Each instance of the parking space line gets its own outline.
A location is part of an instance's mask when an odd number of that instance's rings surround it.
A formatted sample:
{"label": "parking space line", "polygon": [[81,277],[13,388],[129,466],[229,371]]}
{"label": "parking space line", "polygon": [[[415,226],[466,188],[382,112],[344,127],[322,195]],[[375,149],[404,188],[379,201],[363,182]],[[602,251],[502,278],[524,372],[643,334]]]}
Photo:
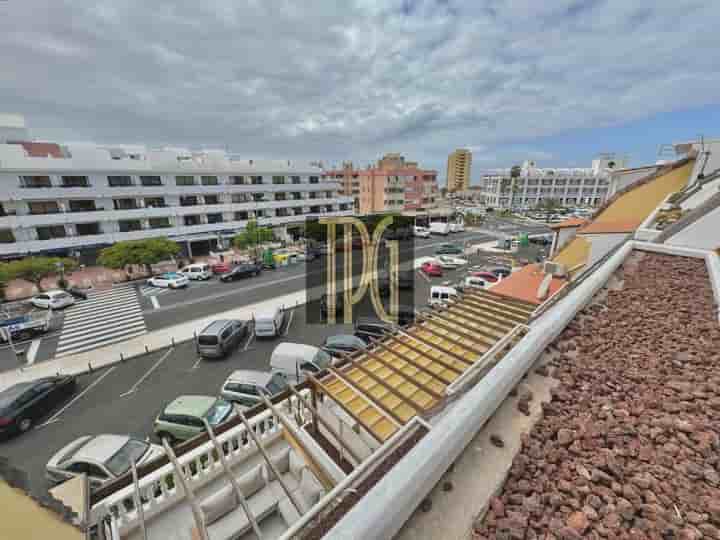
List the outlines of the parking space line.
{"label": "parking space line", "polygon": [[142,382],[159,367],[159,366],[174,350],[174,348],[170,348],[141,378],[136,382],[130,390],[120,395],[120,397],[124,397],[134,393]]}
{"label": "parking space line", "polygon": [[74,398],[58,411],[49,419],[45,422],[36,427],[39,428],[58,421],[58,417],[72,405],[78,400],[86,394],[95,386],[104,379],[104,378],[115,370],[115,367],[111,367],[104,373],[84,389],[81,393],[77,394]]}
{"label": "parking space line", "polygon": [[430,278],[424,273],[419,271],[417,272],[426,282],[430,283],[431,282]]}
{"label": "parking space line", "polygon": [[290,311],[290,315],[285,331],[283,332],[283,336],[287,336],[289,332],[293,319],[294,313],[294,309]]}
{"label": "parking space line", "polygon": [[198,357],[198,358],[194,365],[192,366],[191,371],[197,369],[197,368],[202,361],[203,359],[202,357]]}
{"label": "parking space line", "polygon": [[153,309],[157,309],[160,307],[159,302],[157,298],[157,296],[150,296],[150,300],[153,307]]}
{"label": "parking space line", "polygon": [[253,329],[245,345],[242,350],[243,352],[247,351],[250,345],[254,339],[255,337],[254,329]]}
{"label": "parking space line", "polygon": [[31,365],[34,364],[39,347],[41,342],[41,338],[37,338],[32,341],[26,353],[27,365]]}

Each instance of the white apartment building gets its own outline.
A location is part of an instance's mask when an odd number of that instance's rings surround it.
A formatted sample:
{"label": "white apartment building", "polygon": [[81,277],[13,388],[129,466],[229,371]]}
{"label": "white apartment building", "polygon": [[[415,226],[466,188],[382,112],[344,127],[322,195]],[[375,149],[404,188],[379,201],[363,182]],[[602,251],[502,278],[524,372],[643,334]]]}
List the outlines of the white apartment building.
{"label": "white apartment building", "polygon": [[50,253],[91,256],[98,249],[119,241],[162,236],[178,241],[187,255],[198,255],[227,246],[231,237],[254,219],[259,225],[273,227],[280,237],[300,227],[307,216],[353,214],[353,198],[339,195],[340,183],[320,182],[321,168],[284,161],[242,160],[218,150],[193,151],[177,148],[154,149],[135,145],[69,144],[33,141],[28,137],[21,117],[0,116],[0,257],[15,257],[29,254]]}
{"label": "white apartment building", "polygon": [[482,195],[487,206],[495,208],[531,208],[537,206],[541,201],[551,199],[563,206],[598,206],[608,197],[610,182],[610,172],[625,167],[625,158],[620,158],[610,154],[606,154],[592,161],[592,168],[539,168],[534,161],[525,161],[521,167],[494,170],[482,176]]}

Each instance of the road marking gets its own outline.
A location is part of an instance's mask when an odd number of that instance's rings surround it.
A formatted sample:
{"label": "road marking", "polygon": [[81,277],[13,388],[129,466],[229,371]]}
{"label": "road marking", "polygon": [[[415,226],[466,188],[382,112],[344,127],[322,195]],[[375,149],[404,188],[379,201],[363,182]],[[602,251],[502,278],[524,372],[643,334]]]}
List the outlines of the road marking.
{"label": "road marking", "polygon": [[242,350],[243,350],[243,352],[247,351],[250,345],[254,339],[255,338],[254,329],[254,327],[245,345]]}
{"label": "road marking", "polygon": [[197,369],[197,368],[202,361],[204,359],[201,357],[200,356],[192,367],[191,370],[193,370]]}
{"label": "road marking", "polygon": [[103,374],[94,381],[86,388],[81,393],[77,394],[74,398],[58,411],[49,419],[45,422],[36,427],[42,427],[52,423],[56,422],[59,416],[78,400],[86,394],[95,386],[104,379],[104,378],[115,370],[115,367],[111,367]]}
{"label": "road marking", "polygon": [[293,319],[294,313],[294,309],[290,311],[290,314],[286,329],[285,330],[283,334],[283,336],[287,336],[289,332]]}
{"label": "road marking", "polygon": [[142,377],[141,377],[130,390],[120,395],[120,397],[124,397],[133,393],[134,393],[142,382],[159,367],[160,364],[172,353],[174,349],[171,347]]}
{"label": "road marking", "polygon": [[154,309],[158,309],[160,307],[159,302],[156,295],[150,297],[150,300],[152,304]]}
{"label": "road marking", "polygon": [[430,283],[431,281],[429,277],[423,272],[421,271],[416,272],[427,282]]}
{"label": "road marking", "polygon": [[41,338],[39,338],[32,341],[26,353],[27,365],[31,365],[34,364],[39,347],[41,342]]}

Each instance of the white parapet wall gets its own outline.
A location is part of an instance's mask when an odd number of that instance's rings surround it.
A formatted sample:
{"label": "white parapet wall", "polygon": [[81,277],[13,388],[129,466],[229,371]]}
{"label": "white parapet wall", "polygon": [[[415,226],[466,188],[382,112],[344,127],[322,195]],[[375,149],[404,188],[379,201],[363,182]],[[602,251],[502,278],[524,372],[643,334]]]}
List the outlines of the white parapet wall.
{"label": "white parapet wall", "polygon": [[533,364],[542,352],[605,284],[634,249],[706,259],[716,303],[720,303],[720,261],[715,253],[708,251],[678,248],[666,245],[629,241],[593,273],[533,324],[527,334],[475,387],[462,397],[416,446],[349,511],[324,538],[336,540],[372,539],[377,540],[393,538],[421,502],[463,450]]}

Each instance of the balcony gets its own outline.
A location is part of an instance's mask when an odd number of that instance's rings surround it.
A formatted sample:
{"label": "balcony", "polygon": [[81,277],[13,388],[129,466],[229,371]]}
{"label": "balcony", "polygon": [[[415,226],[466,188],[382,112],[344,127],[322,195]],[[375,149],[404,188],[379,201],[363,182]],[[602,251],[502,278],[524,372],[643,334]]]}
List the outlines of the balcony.
{"label": "balcony", "polygon": [[92,236],[102,234],[102,230],[99,223],[95,223],[75,224],[76,236]]}
{"label": "balcony", "polygon": [[70,200],[69,203],[69,212],[73,213],[80,212],[93,212],[98,210],[95,205],[95,201],[82,201]]}
{"label": "balcony", "polygon": [[21,187],[24,188],[36,189],[37,188],[49,188],[53,187],[49,176],[21,176],[20,183]]}
{"label": "balcony", "polygon": [[91,187],[88,178],[85,176],[62,176],[62,182],[61,187],[66,188],[86,188]]}

